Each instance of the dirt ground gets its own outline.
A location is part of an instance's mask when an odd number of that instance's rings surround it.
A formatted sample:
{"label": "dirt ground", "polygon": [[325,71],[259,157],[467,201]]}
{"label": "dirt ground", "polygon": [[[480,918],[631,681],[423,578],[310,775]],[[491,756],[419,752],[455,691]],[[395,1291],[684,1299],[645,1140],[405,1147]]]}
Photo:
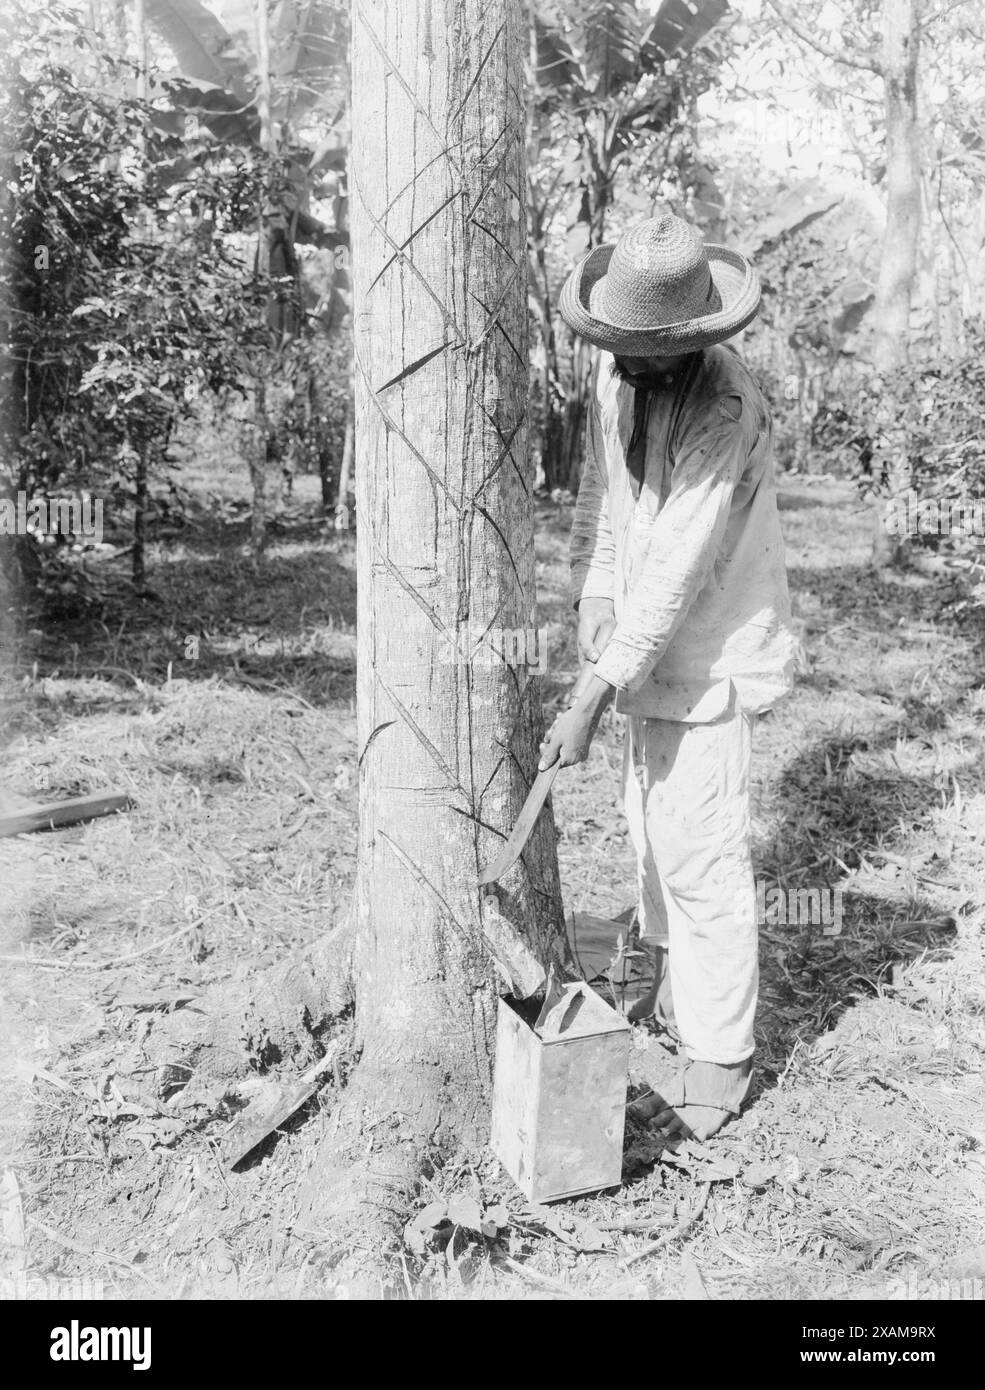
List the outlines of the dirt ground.
{"label": "dirt ground", "polygon": [[[236,1092],[185,1104],[156,1096],[147,1045],[164,1020],[218,981],[232,987],[319,935],[350,889],[355,841],[354,537],[317,521],[304,485],[279,522],[261,575],[242,557],[243,523],[194,521],[153,548],[150,571],[153,599],[128,601],[122,559],[105,570],[111,602],[103,621],[32,629],[8,681],[3,790],[8,805],[114,787],[132,795],[131,811],[81,827],[2,840],[2,1275],[99,1280],[105,1295],[246,1298],[342,1296],[315,1233],[298,1226],[296,1193],[331,1109],[332,1082],[237,1172],[224,1171],[219,1148],[236,1106],[265,1083],[259,1073]],[[756,873],[768,886],[842,889],[842,932],[764,926],[756,1086],[746,1113],[711,1144],[665,1144],[629,1125],[621,1190],[549,1208],[530,1207],[488,1154],[439,1172],[422,1186],[392,1290],[418,1298],[936,1298],[944,1280],[985,1277],[985,935],[985,651],[981,619],[944,580],[907,572],[876,578],[869,568],[869,515],[848,484],[800,479],[783,486],[782,507],[801,649],[796,693],[760,723],[753,755]],[[554,796],[566,909],[612,917],[633,901],[634,865],[618,804],[621,728],[607,715],[586,768],[559,778]],[[571,505],[543,502],[537,515],[541,605],[550,645],[543,695],[550,710],[576,671],[563,562]],[[633,1030],[633,1094],[645,1088],[669,1060],[652,1033]]]}

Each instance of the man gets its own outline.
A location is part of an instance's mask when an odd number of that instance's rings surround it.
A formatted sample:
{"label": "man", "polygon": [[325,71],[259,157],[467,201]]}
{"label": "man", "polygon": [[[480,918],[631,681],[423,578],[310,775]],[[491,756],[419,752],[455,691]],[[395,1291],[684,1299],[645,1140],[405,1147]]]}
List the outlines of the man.
{"label": "man", "polygon": [[630,1017],[655,1016],[684,1050],[685,1065],[674,1086],[637,1104],[636,1113],[666,1131],[708,1138],[739,1110],[750,1086],[758,977],[756,899],[750,851],[749,780],[751,731],[756,715],[789,691],[793,659],[785,570],[772,467],[770,418],[764,398],[738,353],[724,342],[753,320],[761,298],[758,277],[743,255],[703,243],[694,228],[670,214],[646,221],[580,261],[562,289],[559,310],[571,329],[601,349],[592,381],[584,466],[572,531],[571,562],[580,656],[596,666],[587,690],[555,721],[541,749],[541,767],[583,761],[602,713],[615,695],[617,711],[627,716],[624,804],[639,863],[640,934],[654,941],[657,966],[653,990]]}

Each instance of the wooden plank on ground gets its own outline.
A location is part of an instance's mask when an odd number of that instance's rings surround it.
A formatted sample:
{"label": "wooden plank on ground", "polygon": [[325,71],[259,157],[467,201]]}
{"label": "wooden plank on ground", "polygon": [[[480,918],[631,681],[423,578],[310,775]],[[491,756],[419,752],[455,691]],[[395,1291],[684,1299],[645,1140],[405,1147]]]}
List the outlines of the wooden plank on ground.
{"label": "wooden plank on ground", "polygon": [[40,804],[27,804],[0,816],[0,838],[45,829],[51,829],[66,826],[112,814],[129,808],[132,803],[128,794],[114,793],[101,793],[78,797],[55,803]]}

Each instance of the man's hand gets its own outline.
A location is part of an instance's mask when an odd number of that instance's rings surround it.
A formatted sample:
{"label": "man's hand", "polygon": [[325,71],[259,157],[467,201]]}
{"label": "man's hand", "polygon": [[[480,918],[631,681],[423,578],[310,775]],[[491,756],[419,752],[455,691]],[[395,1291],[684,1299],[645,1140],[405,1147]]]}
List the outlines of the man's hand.
{"label": "man's hand", "polygon": [[602,598],[584,598],[577,604],[578,622],[577,640],[579,655],[582,662],[597,662],[616,625],[613,600]]}
{"label": "man's hand", "polygon": [[538,770],[544,770],[559,761],[562,766],[570,766],[585,760],[602,714],[615,693],[614,688],[597,676],[593,675],[587,689],[571,707],[558,716],[540,747]]}

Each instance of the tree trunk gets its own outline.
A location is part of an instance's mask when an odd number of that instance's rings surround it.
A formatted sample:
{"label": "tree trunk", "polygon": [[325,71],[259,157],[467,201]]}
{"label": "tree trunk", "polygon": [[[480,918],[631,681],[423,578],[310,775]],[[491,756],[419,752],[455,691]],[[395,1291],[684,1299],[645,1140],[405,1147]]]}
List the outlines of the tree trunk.
{"label": "tree trunk", "polygon": [[566,394],[564,411],[560,469],[565,479],[564,485],[576,493],[580,482],[589,392],[593,359],[591,350],[585,341],[566,330],[572,342],[570,364],[570,384]]}
{"label": "tree trunk", "polygon": [[269,428],[266,409],[266,394],[264,382],[260,379],[254,386],[254,428],[246,433],[252,494],[252,506],[250,524],[250,549],[254,562],[259,562],[262,558],[266,540],[267,518],[267,444]]}
{"label": "tree trunk", "polygon": [[[148,100],[148,61],[146,27],[144,0],[135,0],[134,9],[134,35],[137,54],[137,95],[139,100],[144,103]],[[141,165],[145,160],[144,142],[141,136]]]}
{"label": "tree trunk", "polygon": [[[272,177],[272,161],[274,142],[271,107],[270,60],[268,0],[255,0],[255,32],[257,47],[257,89],[256,102],[259,124],[260,145],[266,160],[257,221],[257,252],[256,263],[258,275],[269,276],[272,227],[272,215],[269,184]],[[253,499],[251,518],[251,552],[255,563],[262,558],[266,538],[267,516],[267,498],[266,491],[268,440],[270,431],[265,384],[265,374],[268,364],[260,348],[259,374],[254,388],[254,426],[249,462]],[[265,323],[270,324],[271,308],[269,302],[263,311]]]}
{"label": "tree trunk", "polygon": [[351,486],[352,463],[354,448],[354,428],[352,408],[350,404],[346,416],[342,457],[340,466],[335,515],[337,529],[349,529],[350,524],[349,501]]}
{"label": "tree trunk", "polygon": [[[361,748],[359,853],[355,905],[356,1042],[362,1057],[307,1186],[308,1228],[341,1228],[349,1250],[362,1222],[381,1237],[380,1221],[397,1221],[424,1162],[486,1139],[497,980],[485,940],[477,874],[503,844],[535,771],[541,724],[539,693],[532,669],[496,655],[488,638],[507,632],[521,639],[535,623],[532,488],[526,453],[527,341],[521,0],[363,0],[353,12],[351,198],[354,294],[358,604],[358,735]],[[520,862],[505,879],[501,910],[541,960],[566,958],[552,820],[544,814]]]}
{"label": "tree trunk", "polygon": [[148,500],[148,457],[150,446],[146,440],[141,440],[135,452],[135,472],[132,571],[132,581],[137,594],[143,594],[146,589],[146,531]]}
{"label": "tree trunk", "polygon": [[883,50],[882,63],[885,97],[887,217],[876,293],[874,361],[881,373],[891,371],[906,361],[912,293],[916,275],[921,209],[920,158],[917,112],[919,31],[919,0],[883,0]]}
{"label": "tree trunk", "polygon": [[[920,155],[917,110],[920,0],[883,0],[883,32],[882,65],[885,95],[887,210],[885,232],[876,294],[874,364],[886,380],[884,389],[891,397],[895,390],[891,375],[906,362],[908,354],[911,304],[916,275],[921,211]],[[892,423],[884,435],[890,495],[903,495],[911,485],[907,435],[901,423],[903,402],[891,403],[887,414]],[[900,563],[904,548],[885,532],[880,506],[874,532],[874,560],[878,564]]]}

